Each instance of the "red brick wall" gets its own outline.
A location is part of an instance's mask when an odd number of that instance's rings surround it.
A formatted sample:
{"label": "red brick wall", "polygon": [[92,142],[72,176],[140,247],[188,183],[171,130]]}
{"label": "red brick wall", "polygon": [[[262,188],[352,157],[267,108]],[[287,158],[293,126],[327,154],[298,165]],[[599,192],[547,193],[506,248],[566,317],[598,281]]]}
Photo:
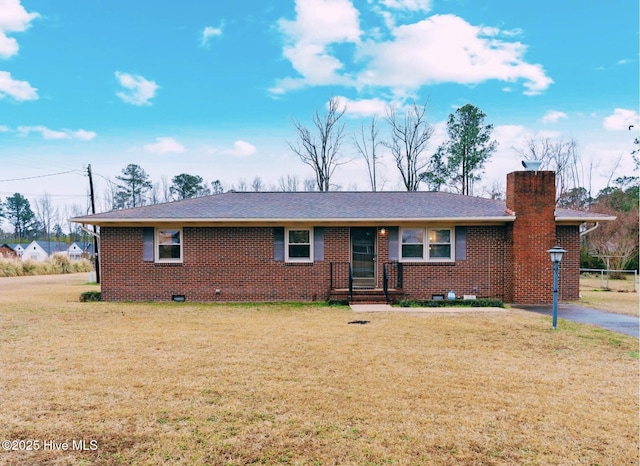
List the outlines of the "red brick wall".
{"label": "red brick wall", "polygon": [[[183,228],[184,262],[179,264],[161,264],[142,261],[143,228],[103,227],[101,231],[102,251],[102,299],[109,301],[167,301],[175,294],[184,295],[188,301],[238,301],[325,300],[329,295],[330,262],[350,262],[350,236],[348,227],[326,227],[324,231],[325,244],[324,261],[311,264],[292,264],[273,261],[273,227],[231,228],[197,228],[187,227]],[[506,287],[507,247],[505,243],[506,227],[467,227],[467,260],[452,263],[428,264],[404,263],[404,290],[409,298],[430,299],[433,294],[445,294],[453,289],[458,295],[473,294],[482,297],[507,298]],[[378,231],[378,287],[382,284],[382,264],[388,261],[388,237]]]}
{"label": "red brick wall", "polygon": [[403,262],[403,290],[407,298],[424,300],[431,299],[433,295],[446,295],[450,291],[454,291],[457,296],[468,295],[505,299],[505,259],[506,255],[505,238],[506,227],[498,226],[491,227],[467,227],[467,234],[466,259],[453,262],[430,263],[426,262]]}
{"label": "red brick wall", "polygon": [[[567,251],[564,255],[559,267],[559,300],[579,300],[580,254],[580,247],[579,226],[558,226],[556,229],[557,244]],[[551,263],[551,271],[553,267]]]}
{"label": "red brick wall", "polygon": [[334,261],[349,261],[349,228],[325,228],[325,248],[324,261],[311,264],[295,264],[273,261],[273,229],[253,227],[243,228],[198,228],[184,227],[183,232],[184,261],[179,264],[163,264],[142,261],[142,248],[143,228],[101,227],[101,266],[101,287],[103,299],[109,301],[169,301],[174,294],[185,295],[188,301],[239,301],[326,300],[329,289],[329,262]]}
{"label": "red brick wall", "polygon": [[509,278],[512,282],[509,287],[511,294],[509,301],[522,304],[529,303],[535,304],[550,303],[552,299],[553,277],[552,266],[547,250],[553,247],[556,242],[555,203],[555,173],[550,171],[520,171],[507,174],[507,209],[515,211],[516,219],[513,224],[511,235],[512,239],[512,270]]}

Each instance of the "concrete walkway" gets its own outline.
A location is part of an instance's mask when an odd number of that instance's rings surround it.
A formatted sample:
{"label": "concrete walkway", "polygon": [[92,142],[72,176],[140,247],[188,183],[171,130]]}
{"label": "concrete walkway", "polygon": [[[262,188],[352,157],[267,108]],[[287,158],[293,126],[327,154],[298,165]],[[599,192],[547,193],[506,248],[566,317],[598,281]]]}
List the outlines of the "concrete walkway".
{"label": "concrete walkway", "polygon": [[[636,316],[631,316],[611,313],[581,306],[562,303],[558,305],[558,318],[580,323],[590,324],[616,332],[639,338],[640,334],[639,326],[640,318]],[[553,311],[551,305],[516,305],[515,308],[551,316]]]}
{"label": "concrete walkway", "polygon": [[[594,325],[605,329],[639,338],[640,334],[640,318],[632,316],[611,313],[572,304],[561,303],[558,307],[558,318],[586,324]],[[485,307],[487,308],[453,307],[432,308],[394,307],[387,304],[352,304],[350,306],[353,312],[363,313],[380,312],[409,313],[453,313],[508,312],[508,309]],[[515,308],[550,316],[552,315],[552,305],[516,305]]]}

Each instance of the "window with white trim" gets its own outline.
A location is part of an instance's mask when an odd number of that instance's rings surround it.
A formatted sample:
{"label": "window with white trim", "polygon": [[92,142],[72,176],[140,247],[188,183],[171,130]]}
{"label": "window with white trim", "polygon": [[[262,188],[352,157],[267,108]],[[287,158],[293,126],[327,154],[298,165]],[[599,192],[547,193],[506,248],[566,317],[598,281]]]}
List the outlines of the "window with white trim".
{"label": "window with white trim", "polygon": [[402,228],[400,236],[400,257],[402,261],[454,261],[454,253],[453,228]]}
{"label": "window with white trim", "polygon": [[309,228],[300,229],[302,228],[292,229],[286,229],[285,236],[285,260],[288,262],[313,262],[313,229]]}
{"label": "window with white trim", "polygon": [[182,262],[183,258],[183,244],[182,229],[160,228],[156,228],[156,262]]}

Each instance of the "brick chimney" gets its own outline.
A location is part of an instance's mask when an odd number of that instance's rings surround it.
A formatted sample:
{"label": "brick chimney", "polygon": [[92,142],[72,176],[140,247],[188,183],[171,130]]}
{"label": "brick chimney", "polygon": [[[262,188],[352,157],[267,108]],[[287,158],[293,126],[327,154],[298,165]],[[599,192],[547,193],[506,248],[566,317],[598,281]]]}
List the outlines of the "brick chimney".
{"label": "brick chimney", "polygon": [[555,202],[555,171],[518,171],[507,174],[507,191],[506,208],[517,216],[511,230],[512,247],[511,256],[512,276],[507,278],[508,287],[511,291],[511,302],[519,304],[547,304],[552,302],[553,273],[552,264],[547,250],[553,247],[556,241]]}

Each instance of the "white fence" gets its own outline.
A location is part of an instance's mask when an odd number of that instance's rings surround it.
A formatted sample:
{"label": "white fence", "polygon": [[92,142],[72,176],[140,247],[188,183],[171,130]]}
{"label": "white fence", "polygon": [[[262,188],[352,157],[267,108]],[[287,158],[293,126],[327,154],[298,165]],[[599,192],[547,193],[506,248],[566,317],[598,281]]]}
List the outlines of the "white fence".
{"label": "white fence", "polygon": [[580,271],[581,274],[592,274],[600,276],[601,288],[606,289],[610,289],[609,282],[611,273],[618,273],[626,275],[633,275],[633,279],[634,291],[637,292],[638,290],[638,270],[617,270],[595,269],[585,269],[581,268]]}

